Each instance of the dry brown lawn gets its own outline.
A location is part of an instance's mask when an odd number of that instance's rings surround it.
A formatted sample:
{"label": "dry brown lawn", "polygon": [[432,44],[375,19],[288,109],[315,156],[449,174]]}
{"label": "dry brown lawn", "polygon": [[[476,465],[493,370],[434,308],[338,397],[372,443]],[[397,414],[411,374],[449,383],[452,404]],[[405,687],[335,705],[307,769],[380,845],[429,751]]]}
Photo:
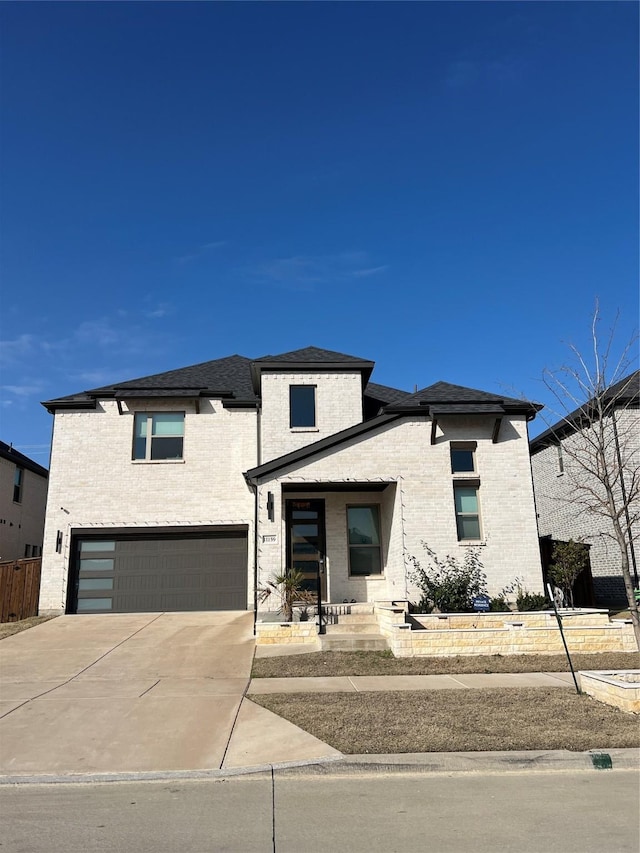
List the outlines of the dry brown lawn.
{"label": "dry brown lawn", "polygon": [[[403,658],[394,658],[390,652],[317,652],[298,655],[255,659],[253,667],[253,678],[388,675],[420,675],[443,674],[546,672],[569,672],[569,667],[565,655],[470,656]],[[640,669],[640,654],[635,653],[572,654],[572,661],[576,670],[621,669]]]}
{"label": "dry brown lawn", "polygon": [[26,630],[50,619],[56,617],[50,616],[36,616],[13,622],[0,623],[0,640]]}
{"label": "dry brown lawn", "polygon": [[640,746],[640,730],[637,717],[600,703],[587,696],[556,688],[499,688],[478,690],[305,694],[276,694],[252,695],[251,700],[281,716],[346,754],[510,750],[566,749],[573,751]]}

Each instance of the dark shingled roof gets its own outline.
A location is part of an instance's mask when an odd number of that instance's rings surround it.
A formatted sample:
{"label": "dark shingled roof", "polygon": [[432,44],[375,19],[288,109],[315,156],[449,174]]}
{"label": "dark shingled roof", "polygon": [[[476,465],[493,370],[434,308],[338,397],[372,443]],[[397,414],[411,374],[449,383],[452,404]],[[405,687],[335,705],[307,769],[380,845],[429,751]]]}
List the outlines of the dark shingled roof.
{"label": "dark shingled roof", "polygon": [[48,478],[48,470],[17,450],[7,443],[0,441],[0,457],[14,463],[18,466],[26,469],[44,478]]}
{"label": "dark shingled roof", "polygon": [[276,355],[267,355],[255,360],[257,364],[264,362],[297,363],[361,363],[371,363],[368,359],[364,359],[350,355],[311,346],[304,348]]}
{"label": "dark shingled roof", "polygon": [[[530,441],[530,450],[533,455],[551,444],[557,444],[558,440],[574,432],[582,424],[589,421],[593,408],[594,398],[592,398],[582,406],[573,411],[536,437]],[[640,403],[640,369],[615,383],[606,391],[603,397],[605,404],[610,404],[614,410],[620,408],[637,408]]]}
{"label": "dark shingled roof", "polygon": [[420,407],[428,407],[429,411],[439,414],[456,414],[461,413],[474,414],[496,414],[507,411],[527,413],[533,415],[543,407],[538,404],[530,403],[522,400],[453,384],[442,381],[438,382],[406,397],[399,402],[388,406],[387,411],[398,411],[416,409]]}
{"label": "dark shingled roof", "polygon": [[399,402],[411,396],[409,392],[404,391],[375,383],[369,382],[366,387],[365,391],[365,395],[384,404]]}
{"label": "dark shingled roof", "polygon": [[349,355],[315,347],[307,347],[277,355],[264,356],[253,360],[240,355],[235,355],[165,372],[113,384],[48,401],[42,404],[51,412],[66,408],[94,409],[99,398],[171,397],[180,398],[192,398],[215,396],[222,398],[224,406],[256,405],[259,400],[260,373],[265,370],[276,370],[285,365],[305,370],[313,370],[316,364],[319,368],[360,370],[363,375],[365,420],[374,417],[382,411],[403,413],[419,409],[422,413],[432,410],[439,413],[497,413],[508,410],[535,414],[536,406],[518,400],[443,382],[438,382],[414,394],[368,381],[375,362]]}
{"label": "dark shingled roof", "polygon": [[363,399],[364,417],[367,420],[378,415],[387,405],[398,403],[410,396],[409,392],[404,391],[375,383],[369,382],[366,386]]}
{"label": "dark shingled roof", "polygon": [[249,374],[250,359],[239,355],[227,357],[124,382],[98,389],[94,393],[105,390],[132,390],[169,388],[174,390],[185,389],[211,390],[233,392],[235,396],[253,397]]}
{"label": "dark shingled roof", "polygon": [[93,407],[95,399],[102,397],[143,397],[148,396],[187,397],[202,396],[204,392],[215,392],[234,397],[239,400],[255,402],[257,398],[252,387],[250,372],[251,359],[238,355],[231,356],[157,374],[101,387],[43,403],[50,411],[60,408],[77,406]]}
{"label": "dark shingled roof", "polygon": [[318,365],[323,367],[349,365],[364,372],[365,382],[374,367],[374,362],[348,355],[314,347],[307,348],[253,360],[240,355],[235,355],[165,372],[100,387],[42,403],[50,412],[64,408],[94,408],[96,398],[165,397],[193,397],[206,396],[212,393],[228,399],[230,407],[245,402],[255,404],[258,400],[256,377],[261,370],[285,364],[300,366]]}

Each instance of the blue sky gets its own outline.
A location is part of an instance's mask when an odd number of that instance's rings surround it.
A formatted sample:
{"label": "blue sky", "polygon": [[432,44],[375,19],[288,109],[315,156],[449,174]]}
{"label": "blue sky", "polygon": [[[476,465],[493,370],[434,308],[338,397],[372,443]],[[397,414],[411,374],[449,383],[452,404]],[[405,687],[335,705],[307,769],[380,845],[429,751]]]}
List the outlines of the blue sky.
{"label": "blue sky", "polygon": [[1,438],[46,465],[52,420],[38,401],[236,353],[254,357],[314,344],[375,360],[377,381],[409,390],[441,380],[548,402],[539,378],[543,367],[565,361],[567,340],[585,347],[595,298],[599,296],[606,328],[620,310],[619,341],[627,340],[638,323],[638,5],[633,3],[10,3],[0,4],[2,72],[2,375]]}

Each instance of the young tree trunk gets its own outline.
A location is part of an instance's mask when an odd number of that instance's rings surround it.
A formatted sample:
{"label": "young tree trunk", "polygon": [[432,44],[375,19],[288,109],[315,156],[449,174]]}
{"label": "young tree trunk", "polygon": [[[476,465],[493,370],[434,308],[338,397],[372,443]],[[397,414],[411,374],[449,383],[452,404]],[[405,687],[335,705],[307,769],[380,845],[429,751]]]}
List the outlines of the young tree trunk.
{"label": "young tree trunk", "polygon": [[637,647],[640,652],[640,615],[634,593],[634,589],[631,576],[627,543],[623,532],[619,524],[614,522],[614,528],[621,555],[621,565],[624,582]]}

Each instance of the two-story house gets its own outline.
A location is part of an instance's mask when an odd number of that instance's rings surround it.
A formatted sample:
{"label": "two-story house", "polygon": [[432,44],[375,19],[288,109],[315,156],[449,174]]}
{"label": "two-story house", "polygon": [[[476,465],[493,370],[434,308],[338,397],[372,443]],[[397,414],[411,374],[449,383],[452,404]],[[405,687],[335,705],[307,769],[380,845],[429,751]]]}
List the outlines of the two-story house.
{"label": "two-story house", "polygon": [[40,610],[76,613],[228,609],[255,609],[259,587],[287,568],[300,569],[326,602],[417,600],[410,582],[410,555],[421,557],[423,540],[439,553],[461,556],[470,545],[480,548],[491,591],[496,592],[518,575],[533,592],[542,586],[527,430],[537,408],[519,400],[440,382],[413,394],[370,382],[373,361],[312,347],[253,360],[237,355],[48,401],[44,405],[55,415]]}
{"label": "two-story house", "polygon": [[42,551],[48,481],[48,470],[5,442],[0,441],[0,562],[41,556]]}
{"label": "two-story house", "polygon": [[[540,535],[563,541],[572,539],[590,544],[590,561],[596,602],[601,605],[613,605],[627,601],[621,569],[621,551],[613,536],[612,523],[602,512],[589,512],[584,503],[585,495],[577,493],[576,484],[592,489],[592,497],[586,501],[595,509],[603,497],[602,485],[588,469],[593,462],[593,471],[604,465],[608,468],[619,492],[619,507],[628,506],[620,521],[631,528],[632,536],[628,549],[632,577],[637,585],[640,560],[638,541],[640,518],[640,505],[637,497],[640,472],[640,370],[613,384],[598,408],[592,399],[560,420],[531,441],[530,447]],[[597,460],[596,449],[599,444],[603,450],[603,461]],[[576,457],[583,458],[583,464],[576,464]]]}

